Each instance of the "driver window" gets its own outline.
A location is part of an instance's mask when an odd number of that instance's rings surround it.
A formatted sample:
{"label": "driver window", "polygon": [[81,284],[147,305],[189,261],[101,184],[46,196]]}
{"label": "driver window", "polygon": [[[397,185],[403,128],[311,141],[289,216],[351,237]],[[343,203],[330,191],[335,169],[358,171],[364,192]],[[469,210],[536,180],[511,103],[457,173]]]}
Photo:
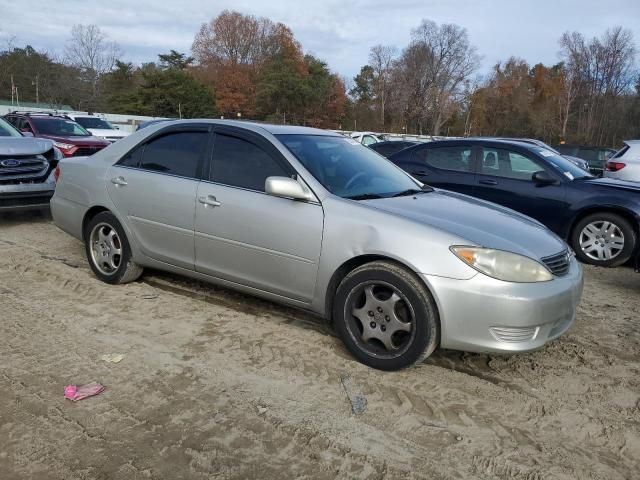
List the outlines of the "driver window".
{"label": "driver window", "polygon": [[483,148],[482,151],[480,170],[480,174],[520,180],[531,180],[534,173],[545,169],[532,160],[519,153],[502,149],[487,148]]}

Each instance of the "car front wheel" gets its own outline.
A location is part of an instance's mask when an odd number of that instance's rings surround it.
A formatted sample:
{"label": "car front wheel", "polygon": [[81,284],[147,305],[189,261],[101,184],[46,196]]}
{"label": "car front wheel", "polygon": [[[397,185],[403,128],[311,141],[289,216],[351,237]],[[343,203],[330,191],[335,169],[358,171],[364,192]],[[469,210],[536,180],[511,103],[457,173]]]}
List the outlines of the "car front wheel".
{"label": "car front wheel", "polygon": [[437,346],[439,338],[439,321],[435,303],[430,294],[416,275],[402,267],[390,262],[377,261],[360,266],[348,274],[337,287],[333,310],[333,317],[336,330],[350,352],[361,362],[371,367],[383,370],[397,370],[422,361],[432,353]]}
{"label": "car front wheel", "polygon": [[141,276],[143,269],[132,260],[131,249],[123,228],[113,214],[109,212],[101,212],[91,219],[86,226],[85,233],[85,248],[87,257],[92,270],[99,279],[109,284],[121,284],[133,281]]}
{"label": "car front wheel", "polygon": [[606,267],[614,267],[626,263],[632,256],[636,246],[636,234],[631,224],[624,218],[618,214],[606,212],[598,212],[589,215],[578,222],[573,231],[571,240],[572,246],[578,258],[585,263]]}

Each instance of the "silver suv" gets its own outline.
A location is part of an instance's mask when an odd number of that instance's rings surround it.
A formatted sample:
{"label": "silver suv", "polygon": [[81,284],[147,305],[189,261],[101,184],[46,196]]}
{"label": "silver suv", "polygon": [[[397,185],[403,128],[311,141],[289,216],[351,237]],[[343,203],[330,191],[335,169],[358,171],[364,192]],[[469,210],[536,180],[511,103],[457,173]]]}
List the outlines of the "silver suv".
{"label": "silver suv", "polygon": [[49,208],[49,200],[53,195],[55,187],[55,169],[58,162],[62,157],[62,153],[56,148],[51,140],[24,136],[8,122],[0,118],[0,212]]}

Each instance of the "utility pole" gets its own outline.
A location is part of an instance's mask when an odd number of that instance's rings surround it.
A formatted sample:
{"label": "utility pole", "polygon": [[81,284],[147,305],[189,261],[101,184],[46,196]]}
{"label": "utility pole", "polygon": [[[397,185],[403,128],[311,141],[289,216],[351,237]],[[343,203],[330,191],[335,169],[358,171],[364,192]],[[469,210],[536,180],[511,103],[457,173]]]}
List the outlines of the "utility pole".
{"label": "utility pole", "polygon": [[36,99],[36,103],[39,104],[39,83],[38,74],[36,74],[35,78],[35,82],[32,82],[32,85],[35,85],[35,91]]}

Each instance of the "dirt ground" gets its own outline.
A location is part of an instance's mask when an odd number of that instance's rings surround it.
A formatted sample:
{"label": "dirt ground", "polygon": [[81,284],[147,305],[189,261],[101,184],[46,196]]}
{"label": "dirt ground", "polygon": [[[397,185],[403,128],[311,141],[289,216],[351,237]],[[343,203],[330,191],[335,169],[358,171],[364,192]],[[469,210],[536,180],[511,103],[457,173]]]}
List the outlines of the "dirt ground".
{"label": "dirt ground", "polygon": [[[138,282],[120,287],[100,283],[89,270],[81,244],[57,229],[46,215],[23,214],[0,217],[0,479],[243,479],[332,478],[511,479],[638,479],[640,473],[640,275],[628,268],[608,269],[585,268],[586,285],[576,324],[565,336],[538,352],[511,356],[482,355],[440,350],[420,366],[394,373],[377,372],[354,361],[328,328],[312,316],[209,285],[150,271]],[[101,381],[107,389],[99,396],[74,403],[62,398],[65,384]],[[360,393],[367,400],[365,412],[354,415],[344,384],[352,397]],[[125,358],[118,364],[101,361],[102,354],[123,353]]]}

